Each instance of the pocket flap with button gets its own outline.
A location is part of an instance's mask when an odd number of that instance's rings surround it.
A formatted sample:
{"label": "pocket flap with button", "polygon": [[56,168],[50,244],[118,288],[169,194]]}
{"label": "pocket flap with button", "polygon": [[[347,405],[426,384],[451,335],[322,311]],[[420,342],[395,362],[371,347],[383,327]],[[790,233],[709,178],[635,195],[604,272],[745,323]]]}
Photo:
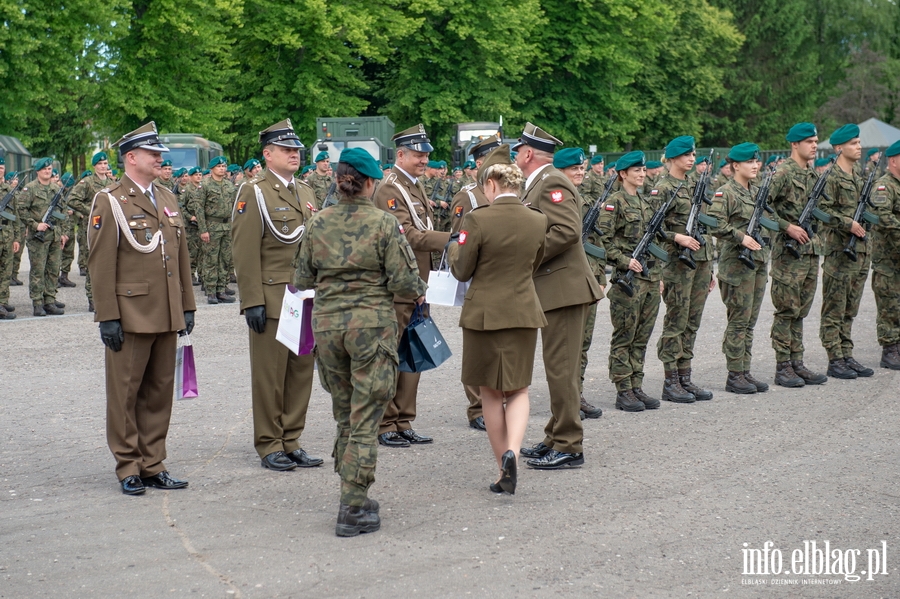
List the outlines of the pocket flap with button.
{"label": "pocket flap with button", "polygon": [[122,282],[120,283],[116,283],[116,295],[130,297],[146,295],[149,293],[149,282]]}
{"label": "pocket flap with button", "polygon": [[284,271],[268,270],[263,270],[261,273],[262,283],[266,285],[280,285],[291,284],[293,272],[289,270]]}

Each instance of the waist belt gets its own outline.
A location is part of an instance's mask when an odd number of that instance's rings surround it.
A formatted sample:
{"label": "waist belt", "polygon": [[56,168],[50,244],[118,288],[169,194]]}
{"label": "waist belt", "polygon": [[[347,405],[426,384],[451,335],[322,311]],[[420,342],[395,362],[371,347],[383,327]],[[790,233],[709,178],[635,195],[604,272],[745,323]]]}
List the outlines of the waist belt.
{"label": "waist belt", "polygon": [[221,217],[207,217],[207,222],[217,223],[222,222],[220,223],[226,224],[231,222],[231,216],[223,218]]}

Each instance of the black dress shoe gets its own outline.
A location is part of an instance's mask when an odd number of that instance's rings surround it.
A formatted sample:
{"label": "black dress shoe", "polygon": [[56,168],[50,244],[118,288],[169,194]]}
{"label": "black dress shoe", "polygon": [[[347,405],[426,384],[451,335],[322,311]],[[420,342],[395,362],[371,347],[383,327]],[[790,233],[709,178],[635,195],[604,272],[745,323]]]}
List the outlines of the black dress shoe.
{"label": "black dress shoe", "polygon": [[179,489],[187,487],[189,482],[173,478],[167,471],[163,471],[153,476],[141,478],[142,483],[146,486],[169,490],[172,489]]}
{"label": "black dress shoe", "polygon": [[130,495],[139,495],[145,493],[145,487],[139,476],[135,475],[127,477],[120,482],[123,494]]}
{"label": "black dress shoe", "polygon": [[854,358],[850,357],[851,358],[845,358],[844,362],[846,366],[857,373],[858,377],[870,377],[874,375],[874,370],[859,363]]}
{"label": "black dress shoe", "polygon": [[540,441],[539,443],[529,448],[521,448],[520,455],[525,458],[541,458],[551,451],[551,448]]}
{"label": "black dress shoe", "polygon": [[399,431],[399,435],[406,439],[409,443],[414,444],[428,444],[433,442],[433,438],[427,436],[421,435],[412,429],[408,429],[403,431]]}
{"label": "black dress shoe", "polygon": [[504,492],[503,488],[501,487],[499,483],[491,483],[489,486],[489,490],[493,492],[494,493],[500,494]]}
{"label": "black dress shoe", "polygon": [[261,459],[261,466],[276,471],[286,471],[291,470],[297,467],[296,463],[287,457],[283,451],[277,451],[267,455]]}
{"label": "black dress shoe", "polygon": [[478,430],[486,431],[486,427],[485,425],[483,416],[479,416],[474,419],[469,421],[469,427]]}
{"label": "black dress shoe", "polygon": [[320,458],[308,455],[306,451],[301,448],[284,454],[288,457],[287,458],[300,467],[306,468],[315,467],[322,465],[324,460]]}
{"label": "black dress shoe", "polygon": [[502,490],[510,494],[515,494],[517,479],[517,469],[516,456],[512,450],[507,450],[501,457],[501,477],[498,483]]}
{"label": "black dress shoe", "polygon": [[380,529],[380,517],[377,512],[365,510],[364,506],[357,507],[341,503],[336,525],[336,535],[342,537],[356,536],[362,533],[374,532]]}
{"label": "black dress shoe", "polygon": [[579,467],[584,464],[583,453],[567,453],[551,450],[543,457],[539,459],[532,459],[527,461],[526,464],[531,467],[537,469],[559,469]]}
{"label": "black dress shoe", "polygon": [[409,447],[411,443],[395,431],[390,431],[378,435],[378,440],[379,444],[389,447]]}

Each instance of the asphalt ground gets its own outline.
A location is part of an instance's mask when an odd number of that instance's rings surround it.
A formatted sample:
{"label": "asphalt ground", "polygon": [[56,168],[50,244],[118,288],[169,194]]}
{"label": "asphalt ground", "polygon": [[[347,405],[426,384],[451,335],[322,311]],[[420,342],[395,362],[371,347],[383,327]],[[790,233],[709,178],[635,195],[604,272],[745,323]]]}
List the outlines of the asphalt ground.
{"label": "asphalt ground", "polygon": [[[188,489],[122,496],[106,442],[103,349],[76,270],[77,289],[60,289],[59,299],[67,303],[66,316],[31,318],[26,286],[11,288],[19,319],[0,323],[0,597],[493,597],[900,597],[898,566],[898,372],[878,368],[873,295],[868,287],[854,329],[857,360],[876,369],[874,377],[793,390],[772,386],[770,392],[742,397],[724,392],[725,362],[720,349],[726,314],[717,289],[710,296],[697,344],[694,380],[716,393],[712,401],[686,405],[664,403],[659,410],[635,414],[614,410],[614,389],[607,376],[609,325],[607,300],[600,307],[584,395],[605,410],[601,419],[585,421],[585,466],[579,469],[542,473],[520,466],[517,495],[494,495],[487,488],[497,475],[485,433],[468,428],[459,376],[461,345],[457,308],[434,307],[434,318],[456,355],[421,380],[416,430],[435,437],[434,445],[381,450],[372,495],[381,502],[382,530],[349,539],[333,535],[340,489],[330,456],[335,428],[328,397],[316,380],[302,444],[311,454],[326,458],[324,467],[276,473],[261,468],[252,444],[247,328],[235,305],[208,306],[199,296],[194,341],[201,397],[174,403],[166,464],[172,475],[190,480]],[[532,410],[525,443],[539,442],[550,411],[542,360],[538,354],[531,394]],[[772,384],[775,366],[768,335],[773,310],[767,295],[756,330],[754,374]],[[827,358],[818,341],[818,300],[807,323],[807,365],[824,372]],[[829,541],[829,573],[785,574],[799,550],[799,569],[813,554]],[[645,389],[658,395],[664,374],[654,351],[664,313],[661,309],[649,351]],[[746,557],[769,541],[769,574],[748,576]],[[871,548],[883,561],[870,567]]]}

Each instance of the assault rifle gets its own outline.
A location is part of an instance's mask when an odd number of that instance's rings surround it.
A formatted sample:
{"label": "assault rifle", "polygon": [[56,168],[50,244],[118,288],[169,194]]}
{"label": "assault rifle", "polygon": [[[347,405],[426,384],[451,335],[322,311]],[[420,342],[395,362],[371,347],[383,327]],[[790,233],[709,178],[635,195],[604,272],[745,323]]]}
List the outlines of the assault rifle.
{"label": "assault rifle", "polygon": [[0,202],[0,218],[7,220],[11,222],[17,220],[16,216],[7,210],[8,207],[15,195],[24,182],[25,178],[23,175],[31,171],[32,168],[17,174],[18,181],[17,185],[6,194]]}
{"label": "assault rifle", "polygon": [[[39,222],[47,224],[50,231],[56,228],[51,219],[63,221],[67,218],[66,214],[58,211],[59,204],[63,201],[64,198],[69,196],[65,193],[73,187],[75,182],[74,177],[70,177],[58,191],[56,192],[43,216]],[[36,230],[34,233],[34,238],[39,241],[43,242],[47,231],[42,231]]]}
{"label": "assault rifle", "polygon": [[[856,222],[861,224],[866,231],[870,229],[872,224],[878,224],[880,220],[878,216],[867,211],[866,208],[872,206],[871,197],[872,190],[876,174],[880,167],[882,160],[878,163],[869,173],[866,182],[860,195],[855,213],[853,219]],[[857,254],[855,247],[857,243],[858,237],[853,234],[843,252],[853,262],[857,262]]]}
{"label": "assault rifle", "polygon": [[[700,176],[696,184],[692,198],[692,205],[686,225],[686,233],[700,243],[701,248],[707,244],[704,238],[706,227],[717,227],[718,223],[716,219],[705,214],[701,211],[703,203],[713,205],[707,194],[711,169],[710,165]],[[696,269],[696,263],[693,257],[693,251],[688,248],[684,248],[679,256],[679,260],[691,269]],[[711,150],[707,164],[712,165],[714,150]]]}
{"label": "assault rifle", "polygon": [[[665,216],[671,207],[675,197],[682,187],[682,182],[672,193],[669,198],[651,217],[644,234],[632,253],[631,258],[637,260],[642,268],[642,274],[646,274],[648,266],[648,253],[663,261],[668,262],[669,257],[666,251],[655,244],[654,240],[658,237],[664,239],[661,229]],[[629,298],[634,296],[633,280],[636,272],[628,269],[622,277],[618,278],[615,282]]]}
{"label": "assault rifle", "polygon": [[[838,153],[831,157],[828,167],[822,172],[813,187],[799,219],[798,224],[806,233],[810,239],[817,233],[818,226],[813,220],[814,218],[827,224],[831,221],[831,216],[817,207],[821,197],[827,197],[824,191],[827,179],[842,151]],[[800,258],[800,252],[794,239],[789,238],[785,244],[785,249],[795,258]]]}
{"label": "assault rifle", "polygon": [[[765,217],[764,212],[774,213],[773,209],[768,204],[768,196],[774,171],[769,171],[766,175],[763,183],[759,188],[756,195],[754,210],[747,227],[747,235],[759,243],[762,248],[768,244],[768,238],[762,237],[760,229],[764,228],[778,232],[780,227],[777,222]],[[750,249],[745,247],[739,253],[738,260],[753,271],[757,268]]]}
{"label": "assault rifle", "polygon": [[330,186],[327,192],[326,197],[323,202],[322,207],[323,210],[328,207],[329,207],[338,203],[336,196],[336,181],[333,181]]}
{"label": "assault rifle", "polygon": [[601,260],[606,260],[606,253],[604,249],[589,243],[588,239],[591,234],[596,234],[603,237],[604,232],[597,227],[597,222],[605,203],[609,196],[616,181],[616,177],[610,177],[605,185],[603,190],[598,198],[582,219],[582,243],[586,253]]}

